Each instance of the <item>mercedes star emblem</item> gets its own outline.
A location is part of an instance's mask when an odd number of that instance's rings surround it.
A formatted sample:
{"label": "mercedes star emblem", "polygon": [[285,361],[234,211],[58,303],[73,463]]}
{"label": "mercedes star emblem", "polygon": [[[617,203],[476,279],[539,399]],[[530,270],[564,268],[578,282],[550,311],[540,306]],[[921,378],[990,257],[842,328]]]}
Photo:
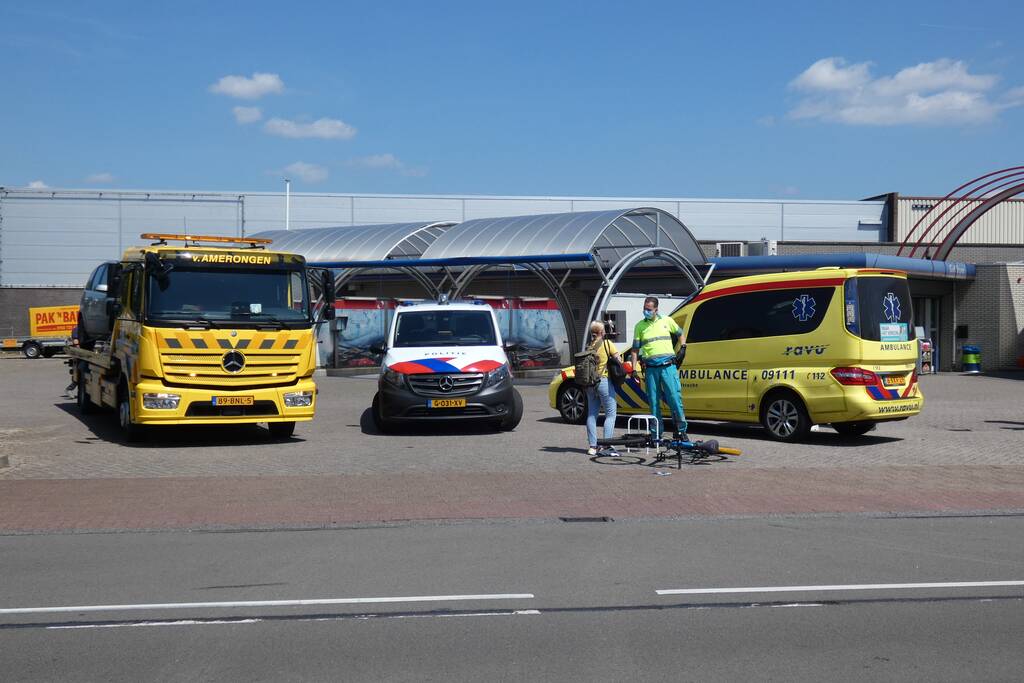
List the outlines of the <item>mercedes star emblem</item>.
{"label": "mercedes star emblem", "polygon": [[454,380],[448,376],[444,376],[439,379],[438,384],[440,390],[446,392],[451,391],[454,386]]}
{"label": "mercedes star emblem", "polygon": [[222,365],[225,371],[235,374],[239,373],[244,369],[246,360],[244,355],[238,351],[230,351],[222,356]]}

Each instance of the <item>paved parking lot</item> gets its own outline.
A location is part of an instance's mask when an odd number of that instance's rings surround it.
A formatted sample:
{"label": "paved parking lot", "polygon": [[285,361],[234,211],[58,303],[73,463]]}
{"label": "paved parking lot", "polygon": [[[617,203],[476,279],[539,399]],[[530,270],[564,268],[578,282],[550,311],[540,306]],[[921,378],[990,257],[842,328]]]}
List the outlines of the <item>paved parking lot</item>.
{"label": "paved parking lot", "polygon": [[[526,408],[522,425],[511,434],[453,427],[391,436],[376,434],[366,412],[376,386],[371,378],[322,378],[318,417],[311,423],[300,424],[291,442],[270,442],[263,428],[175,428],[155,432],[146,444],[122,444],[111,413],[83,417],[63,391],[68,379],[61,359],[30,360],[0,359],[0,451],[11,463],[0,474],[0,527],[21,529],[66,524],[79,528],[142,526],[225,524],[315,524],[419,518],[552,516],[591,513],[637,516],[787,512],[1024,509],[1024,413],[1020,379],[942,375],[922,378],[927,405],[921,417],[883,425],[865,437],[846,439],[826,427],[801,444],[784,445],[771,441],[757,428],[706,423],[693,424],[690,434],[744,449],[742,456],[672,471],[672,477],[653,477],[654,469],[642,456],[593,460],[585,454],[584,428],[565,425],[547,405],[545,385],[520,385]],[[130,520],[111,500],[111,491],[140,505]],[[46,497],[62,497],[60,506],[40,504]],[[105,510],[97,520],[87,518],[96,505]],[[199,500],[188,508],[189,495]]]}

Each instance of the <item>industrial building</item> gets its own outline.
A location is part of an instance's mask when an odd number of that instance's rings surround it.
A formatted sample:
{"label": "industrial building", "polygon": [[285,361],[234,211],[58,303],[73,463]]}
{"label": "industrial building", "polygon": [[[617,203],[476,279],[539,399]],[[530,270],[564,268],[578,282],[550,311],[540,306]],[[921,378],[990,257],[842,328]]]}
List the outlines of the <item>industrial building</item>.
{"label": "industrial building", "polygon": [[[747,273],[845,264],[859,258],[869,265],[873,255],[898,256],[922,213],[944,205],[944,199],[887,194],[863,200],[744,200],[738,199],[376,195],[360,194],[292,193],[288,205],[288,228],[293,230],[417,222],[459,224],[478,219],[513,216],[653,208],[674,216],[687,227],[716,266],[715,277],[729,277]],[[140,232],[166,232],[241,236],[285,228],[286,201],[284,193],[31,189],[0,188],[0,335],[24,335],[28,306],[76,303],[86,277],[99,262],[117,258],[125,247],[138,243]],[[943,370],[956,369],[959,345],[969,342],[981,346],[985,368],[1017,368],[1024,357],[1024,202],[1010,199],[983,215],[952,249],[941,273],[927,265],[909,268],[918,324],[938,347],[938,367]],[[930,257],[937,243],[925,242],[916,257]]]}

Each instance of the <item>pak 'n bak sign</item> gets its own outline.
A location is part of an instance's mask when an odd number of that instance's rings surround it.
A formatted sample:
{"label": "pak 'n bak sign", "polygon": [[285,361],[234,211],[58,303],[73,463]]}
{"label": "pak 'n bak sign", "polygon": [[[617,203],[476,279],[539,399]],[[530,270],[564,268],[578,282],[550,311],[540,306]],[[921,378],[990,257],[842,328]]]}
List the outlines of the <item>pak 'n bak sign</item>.
{"label": "pak 'n bak sign", "polygon": [[78,321],[78,306],[55,306],[53,307],[35,307],[29,308],[30,327],[30,336],[35,337],[68,337]]}

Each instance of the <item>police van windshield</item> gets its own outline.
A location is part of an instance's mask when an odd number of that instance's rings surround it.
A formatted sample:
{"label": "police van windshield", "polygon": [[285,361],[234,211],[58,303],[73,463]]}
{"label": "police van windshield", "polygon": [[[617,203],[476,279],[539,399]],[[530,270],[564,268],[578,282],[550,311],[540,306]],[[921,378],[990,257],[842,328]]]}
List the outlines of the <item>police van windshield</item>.
{"label": "police van windshield", "polygon": [[153,322],[206,324],[212,327],[227,325],[234,327],[247,327],[273,325],[285,327],[309,323],[310,319],[308,294],[305,273],[300,270],[274,270],[234,268],[187,268],[178,266],[160,277],[152,275],[148,278],[147,320]]}
{"label": "police van windshield", "polygon": [[394,347],[463,346],[497,345],[496,337],[491,315],[488,311],[445,310],[403,312],[398,315],[394,343]]}
{"label": "police van windshield", "polygon": [[912,304],[907,279],[895,277],[864,276],[847,279],[844,288],[844,312],[847,329],[853,334],[867,341],[891,342],[910,341],[915,339]]}

